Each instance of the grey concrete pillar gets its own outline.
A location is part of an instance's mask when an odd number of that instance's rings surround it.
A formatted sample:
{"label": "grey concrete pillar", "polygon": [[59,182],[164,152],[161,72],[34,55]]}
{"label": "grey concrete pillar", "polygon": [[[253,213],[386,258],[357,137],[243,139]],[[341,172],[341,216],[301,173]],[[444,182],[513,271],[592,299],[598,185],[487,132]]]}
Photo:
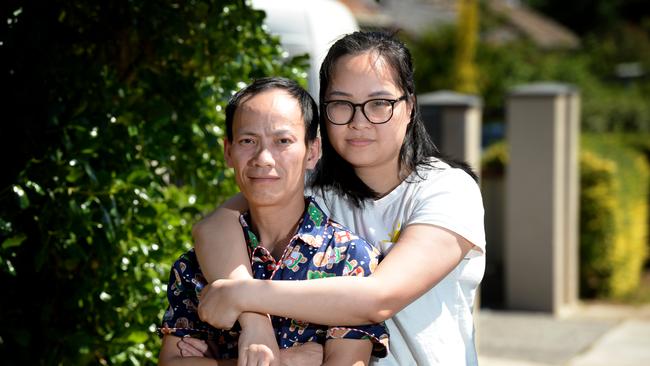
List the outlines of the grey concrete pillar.
{"label": "grey concrete pillar", "polygon": [[[476,174],[480,175],[482,101],[479,97],[448,91],[438,91],[417,96],[422,119],[429,134],[440,151],[452,158],[467,162]],[[473,310],[477,345],[480,334],[478,319],[478,314],[480,307],[480,287],[477,292]]]}
{"label": "grey concrete pillar", "polygon": [[456,159],[466,161],[478,175],[480,171],[480,159],[481,123],[482,103],[479,97],[447,91],[440,91],[417,96],[422,118],[429,133],[440,150],[444,153]]}
{"label": "grey concrete pillar", "polygon": [[507,104],[507,137],[510,148],[506,182],[505,262],[506,302],[508,308],[549,312],[557,314],[577,301],[578,231],[578,174],[579,94],[572,86],[552,83],[539,83],[517,87],[509,94]]}
{"label": "grey concrete pillar", "polygon": [[575,90],[571,93],[567,94],[567,112],[568,122],[566,128],[565,148],[566,152],[565,175],[565,186],[567,197],[565,203],[567,216],[565,230],[565,255],[564,272],[566,276],[565,281],[563,303],[563,307],[576,305],[579,297],[579,213],[580,191],[579,152],[580,130],[580,119],[581,101],[580,94]]}

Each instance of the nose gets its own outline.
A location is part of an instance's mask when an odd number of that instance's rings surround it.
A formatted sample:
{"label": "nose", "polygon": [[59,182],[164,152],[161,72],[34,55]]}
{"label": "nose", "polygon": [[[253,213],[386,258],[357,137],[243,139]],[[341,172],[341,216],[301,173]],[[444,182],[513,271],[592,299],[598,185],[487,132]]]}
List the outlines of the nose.
{"label": "nose", "polygon": [[274,162],[273,155],[267,146],[260,145],[259,149],[254,157],[253,162],[254,165],[260,167],[269,166],[273,166]]}
{"label": "nose", "polygon": [[366,117],[364,113],[363,112],[363,107],[359,105],[355,105],[354,108],[353,117],[349,124],[350,127],[356,129],[369,128],[372,124]]}

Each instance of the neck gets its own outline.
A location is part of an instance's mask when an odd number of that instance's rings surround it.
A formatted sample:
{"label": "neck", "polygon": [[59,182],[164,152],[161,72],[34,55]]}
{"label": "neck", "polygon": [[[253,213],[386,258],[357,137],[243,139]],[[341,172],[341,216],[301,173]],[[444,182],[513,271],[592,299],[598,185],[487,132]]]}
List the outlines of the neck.
{"label": "neck", "polygon": [[355,168],[355,172],[360,179],[370,188],[379,194],[379,198],[385,196],[398,186],[410,173],[404,169],[400,171],[397,159],[379,167],[363,167]]}
{"label": "neck", "polygon": [[290,239],[294,234],[298,223],[305,209],[305,202],[304,195],[300,194],[280,206],[272,206],[250,207],[250,212],[252,224],[252,228],[257,234],[260,241],[265,248],[269,250],[276,259],[281,255]]}

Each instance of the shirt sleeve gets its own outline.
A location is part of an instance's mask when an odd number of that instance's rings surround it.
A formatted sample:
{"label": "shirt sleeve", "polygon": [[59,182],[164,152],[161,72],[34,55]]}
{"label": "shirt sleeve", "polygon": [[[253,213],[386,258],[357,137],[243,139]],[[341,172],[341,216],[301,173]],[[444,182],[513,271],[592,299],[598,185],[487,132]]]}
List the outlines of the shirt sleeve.
{"label": "shirt sleeve", "polygon": [[169,282],[167,288],[167,296],[169,305],[163,317],[161,326],[159,329],[159,335],[169,334],[179,337],[192,337],[207,340],[216,338],[219,331],[208,324],[200,320],[197,310],[198,302],[198,295],[205,284],[205,280],[198,269],[198,265],[190,253],[186,253],[177,260],[171,268]]}
{"label": "shirt sleeve", "polygon": [[404,225],[417,224],[427,224],[439,226],[454,232],[475,245],[474,249],[470,252],[470,256],[485,254],[484,208],[479,186],[467,173],[460,169],[450,168],[434,168],[426,172],[427,177],[424,181],[419,183],[419,188],[414,199],[414,208]]}
{"label": "shirt sleeve", "polygon": [[[368,276],[373,272],[381,258],[379,251],[366,241],[346,231],[339,231],[334,234],[336,245],[345,256],[345,259],[339,262],[335,268],[337,275],[344,276]],[[384,323],[378,324],[370,324],[351,327],[329,327],[326,335],[326,339],[341,339],[339,338],[352,339],[367,340],[371,341],[373,346],[372,355],[381,358],[387,356],[389,335]]]}

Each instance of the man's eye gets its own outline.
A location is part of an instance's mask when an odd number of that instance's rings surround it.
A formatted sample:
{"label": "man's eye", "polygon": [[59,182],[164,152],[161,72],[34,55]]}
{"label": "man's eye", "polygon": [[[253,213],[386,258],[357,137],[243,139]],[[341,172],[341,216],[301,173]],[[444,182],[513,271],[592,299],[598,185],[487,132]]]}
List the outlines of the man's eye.
{"label": "man's eye", "polygon": [[241,143],[239,144],[246,145],[254,143],[254,140],[249,138],[248,138],[244,139],[242,139],[238,142]]}
{"label": "man's eye", "polygon": [[278,138],[278,143],[283,144],[289,144],[293,141],[291,139],[287,138],[280,138],[279,140]]}

